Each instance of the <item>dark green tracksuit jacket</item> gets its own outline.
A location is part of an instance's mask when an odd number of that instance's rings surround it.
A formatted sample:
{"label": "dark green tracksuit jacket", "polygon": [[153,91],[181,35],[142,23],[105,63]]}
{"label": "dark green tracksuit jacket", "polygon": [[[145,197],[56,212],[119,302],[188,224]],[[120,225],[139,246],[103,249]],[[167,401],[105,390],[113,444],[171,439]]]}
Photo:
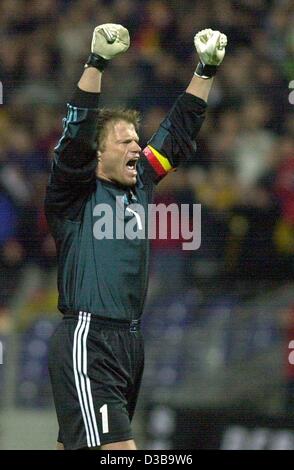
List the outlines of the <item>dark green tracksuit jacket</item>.
{"label": "dark green tracksuit jacket", "polygon": [[120,206],[120,217],[122,224],[137,223],[137,219],[131,211],[126,210],[129,204],[138,203],[145,209],[146,217],[143,223],[147,224],[148,204],[152,203],[152,197],[155,186],[166,173],[186,160],[195,150],[195,138],[203,122],[206,103],[202,100],[186,93],[180,96],[167,116],[142,152],[137,165],[137,182],[134,188],[125,188],[96,177],[97,156],[96,129],[99,94],[83,92],[79,89],[68,105],[68,113],[64,121],[64,131],[56,149],[45,200],[45,210],[49,226],[57,246],[58,268],[58,287],[59,295],[58,308],[63,313],[89,312],[99,317],[132,321],[139,319],[142,313],[148,282],[149,243],[147,238],[116,238],[116,222],[114,216],[114,239],[102,239],[96,233],[97,224],[104,214],[99,208],[101,204],[106,204],[115,211]]}

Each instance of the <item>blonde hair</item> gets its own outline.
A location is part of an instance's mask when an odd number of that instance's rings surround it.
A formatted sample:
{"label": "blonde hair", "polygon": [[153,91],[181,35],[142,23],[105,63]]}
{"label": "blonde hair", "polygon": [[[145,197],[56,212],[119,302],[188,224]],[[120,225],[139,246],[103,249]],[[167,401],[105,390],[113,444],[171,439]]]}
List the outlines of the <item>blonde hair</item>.
{"label": "blonde hair", "polygon": [[134,125],[136,132],[138,131],[139,126],[141,118],[140,114],[138,111],[131,109],[116,108],[118,109],[101,108],[99,112],[97,127],[97,139],[98,147],[101,151],[102,149],[107,132],[107,127],[110,122],[125,121]]}

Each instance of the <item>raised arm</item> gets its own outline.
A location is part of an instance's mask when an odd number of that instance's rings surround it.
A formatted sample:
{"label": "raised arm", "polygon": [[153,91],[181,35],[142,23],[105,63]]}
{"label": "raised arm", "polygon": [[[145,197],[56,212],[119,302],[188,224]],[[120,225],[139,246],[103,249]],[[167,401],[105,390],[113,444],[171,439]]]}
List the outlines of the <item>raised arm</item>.
{"label": "raised arm", "polygon": [[185,92],[178,98],[170,112],[161,124],[158,130],[152,137],[143,152],[145,156],[142,160],[141,166],[144,170],[144,173],[156,183],[160,181],[165,175],[187,160],[196,151],[196,145],[195,140],[204,120],[208,97],[213,83],[213,78],[224,57],[227,40],[226,36],[218,31],[213,31],[209,29],[200,32],[194,37],[194,42],[200,61],[197,66],[192,78]]}
{"label": "raised arm", "polygon": [[85,69],[79,81],[77,90],[68,105],[68,113],[65,121],[64,132],[55,150],[55,162],[57,170],[59,170],[64,180],[78,182],[81,184],[88,181],[91,175],[94,177],[97,164],[96,156],[97,144],[96,140],[97,134],[97,126],[99,95],[101,90],[101,85],[102,73],[112,58],[128,49],[130,43],[128,31],[123,26],[114,24],[107,24],[96,27],[93,33],[93,37],[91,47],[91,53],[85,65]]}
{"label": "raised arm", "polygon": [[225,52],[225,48],[227,44],[227,37],[218,31],[214,31],[210,29],[206,29],[196,34],[194,38],[194,44],[198,54],[200,61],[197,66],[191,81],[185,92],[187,92],[207,102],[208,98],[213,82],[213,78],[217,71],[219,66],[224,58]]}
{"label": "raised arm", "polygon": [[97,126],[99,97],[101,89],[102,74],[109,61],[117,55],[126,51],[130,43],[129,33],[123,26],[114,24],[107,24],[96,27],[93,33],[91,48],[91,53],[85,65],[85,69],[79,81],[78,85],[72,98],[67,105],[67,115],[64,121],[64,129],[61,138],[56,146],[49,183],[46,194],[45,205],[47,216],[54,215],[63,216],[74,219],[80,211],[81,205],[91,189],[91,185],[95,180],[95,175],[97,164]]}
{"label": "raised arm", "polygon": [[86,92],[95,93],[100,93],[101,89],[101,83],[102,73],[108,64],[108,62],[116,56],[126,51],[130,45],[130,37],[127,29],[120,25],[112,24],[105,24],[96,27],[93,33],[91,48],[91,53],[85,66],[85,70],[78,84],[78,88]]}

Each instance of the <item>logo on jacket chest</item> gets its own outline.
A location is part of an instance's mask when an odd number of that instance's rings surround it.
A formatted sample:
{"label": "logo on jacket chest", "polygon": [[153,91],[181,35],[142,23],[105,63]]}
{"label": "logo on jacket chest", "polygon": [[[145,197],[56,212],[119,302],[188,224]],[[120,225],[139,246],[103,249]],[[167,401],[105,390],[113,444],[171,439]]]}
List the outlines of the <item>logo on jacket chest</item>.
{"label": "logo on jacket chest", "polygon": [[143,205],[137,202],[137,198],[134,193],[131,191],[121,196],[116,196],[115,201],[115,207],[107,203],[97,204],[93,211],[93,216],[98,218],[94,224],[93,231],[94,236],[97,240],[106,239],[122,239],[126,238],[132,240],[145,238],[145,210]]}

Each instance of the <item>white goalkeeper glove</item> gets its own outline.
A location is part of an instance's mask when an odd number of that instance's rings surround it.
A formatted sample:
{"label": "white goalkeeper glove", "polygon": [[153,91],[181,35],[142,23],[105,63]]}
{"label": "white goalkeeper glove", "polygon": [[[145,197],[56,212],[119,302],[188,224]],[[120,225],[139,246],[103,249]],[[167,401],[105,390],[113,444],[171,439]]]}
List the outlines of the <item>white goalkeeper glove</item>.
{"label": "white goalkeeper glove", "polygon": [[126,51],[130,45],[130,38],[128,30],[121,25],[117,24],[108,23],[106,24],[100,25],[95,28],[93,34],[91,46],[91,53],[85,66],[86,67],[92,66],[97,68],[101,71],[103,71],[109,60]]}
{"label": "white goalkeeper glove", "polygon": [[96,54],[102,57],[107,60],[111,59],[117,55],[124,52],[129,48],[130,44],[130,38],[129,33],[127,29],[121,25],[108,23],[96,27],[93,33],[91,48],[91,52]]}
{"label": "white goalkeeper glove", "polygon": [[218,31],[214,31],[210,29],[206,29],[197,33],[194,38],[194,42],[200,61],[194,74],[203,78],[210,78],[215,75],[218,67],[224,59],[225,53],[225,48],[227,44],[227,39],[226,35]]}

